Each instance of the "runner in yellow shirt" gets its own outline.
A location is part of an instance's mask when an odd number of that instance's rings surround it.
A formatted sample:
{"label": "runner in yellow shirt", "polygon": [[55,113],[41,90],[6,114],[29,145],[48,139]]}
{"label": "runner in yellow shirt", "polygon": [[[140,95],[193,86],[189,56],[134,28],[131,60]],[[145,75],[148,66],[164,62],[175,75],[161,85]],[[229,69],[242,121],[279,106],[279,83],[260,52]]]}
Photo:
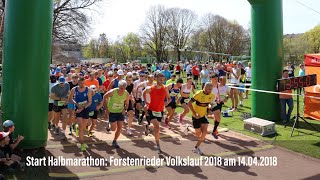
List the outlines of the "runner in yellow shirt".
{"label": "runner in yellow shirt", "polygon": [[212,92],[213,86],[211,82],[206,82],[208,83],[205,83],[204,89],[197,92],[189,102],[188,105],[192,113],[193,128],[189,125],[187,124],[184,132],[187,136],[189,131],[193,133],[197,138],[198,136],[198,141],[193,151],[195,153],[200,154],[198,155],[203,155],[199,147],[202,142],[204,141],[207,134],[207,131],[209,122],[206,117],[208,111],[209,104],[213,104],[212,103],[215,97],[213,93]]}

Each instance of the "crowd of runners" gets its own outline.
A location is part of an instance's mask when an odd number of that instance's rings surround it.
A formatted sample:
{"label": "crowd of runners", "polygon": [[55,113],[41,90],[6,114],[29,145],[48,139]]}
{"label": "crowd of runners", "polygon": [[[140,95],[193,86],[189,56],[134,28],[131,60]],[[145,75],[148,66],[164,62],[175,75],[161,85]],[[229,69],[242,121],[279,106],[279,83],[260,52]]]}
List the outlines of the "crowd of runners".
{"label": "crowd of runners", "polygon": [[[93,137],[96,130],[97,121],[106,120],[98,124],[106,127],[106,131],[115,131],[112,146],[120,148],[117,140],[124,129],[127,136],[133,136],[134,132],[142,128],[131,128],[135,126],[143,126],[145,135],[153,134],[155,140],[157,153],[161,153],[160,142],[160,126],[171,129],[171,123],[176,119],[185,135],[192,134],[198,138],[192,151],[202,156],[203,154],[199,147],[206,137],[208,130],[215,139],[219,139],[218,127],[221,120],[222,109],[227,101],[231,99],[230,111],[235,111],[242,106],[243,101],[248,98],[248,91],[244,91],[241,87],[250,87],[251,81],[251,66],[249,62],[246,67],[241,63],[235,61],[231,63],[210,63],[198,64],[194,61],[183,63],[179,62],[175,65],[168,63],[143,65],[137,62],[117,65],[116,63],[98,64],[87,63],[51,65],[49,77],[49,97],[48,128],[59,140],[67,140],[67,135],[75,135],[81,145],[80,150],[85,152],[88,147],[85,142],[84,136]],[[15,140],[12,135],[15,129],[13,121],[7,119],[3,124],[3,132],[0,132],[0,163],[4,163],[8,168],[24,167],[20,157],[14,154],[14,150],[25,137],[19,135]],[[293,107],[292,95],[280,96],[282,119],[285,124],[290,118]],[[294,77],[295,67],[289,62],[283,71],[283,78]],[[190,125],[186,122],[185,118],[190,111],[192,118]],[[304,66],[300,64],[299,76],[303,76],[305,72]],[[209,119],[213,119],[213,129],[208,129]],[[177,107],[181,109],[180,113],[176,114]],[[290,108],[286,112],[286,102]]]}
{"label": "crowd of runners", "polygon": [[[116,148],[120,148],[117,140],[124,127],[126,135],[133,136],[132,126],[145,126],[145,135],[154,134],[157,152],[162,153],[159,142],[161,121],[165,127],[171,129],[170,125],[176,115],[176,109],[179,105],[184,111],[178,115],[178,122],[183,126],[186,136],[189,132],[198,137],[198,141],[193,150],[197,154],[203,155],[199,147],[206,137],[209,123],[208,118],[214,119],[214,128],[210,130],[214,138],[218,138],[218,128],[221,118],[221,113],[223,105],[229,98],[233,101],[230,110],[236,110],[248,96],[247,92],[240,92],[236,89],[230,89],[227,85],[228,80],[237,87],[240,82],[251,83],[251,65],[245,68],[242,64],[237,62],[229,63],[211,63],[199,64],[195,61],[191,61],[184,64],[180,62],[175,65],[171,64],[149,64],[145,66],[137,62],[124,64],[109,63],[101,64],[69,64],[51,65],[50,69],[49,96],[49,109],[48,128],[62,140],[67,140],[66,134],[76,135],[81,145],[81,151],[85,151],[88,147],[84,141],[84,135],[90,137],[94,135],[99,115],[107,120],[106,131],[115,131],[112,145]],[[184,122],[185,116],[192,111],[192,126]],[[61,120],[61,127],[58,126]]]}

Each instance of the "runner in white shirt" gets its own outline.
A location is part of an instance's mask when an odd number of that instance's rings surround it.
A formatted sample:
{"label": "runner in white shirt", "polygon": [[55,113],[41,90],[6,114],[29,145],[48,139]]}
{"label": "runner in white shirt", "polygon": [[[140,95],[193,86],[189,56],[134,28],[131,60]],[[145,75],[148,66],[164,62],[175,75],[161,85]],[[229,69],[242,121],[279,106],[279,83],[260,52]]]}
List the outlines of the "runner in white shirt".
{"label": "runner in white shirt", "polygon": [[[251,84],[252,77],[252,73],[251,64],[249,61],[248,65],[249,66],[245,68],[245,70],[247,74],[246,83]],[[248,92],[250,91],[246,90],[246,97],[245,95],[244,99],[248,99]],[[246,86],[246,88],[250,88],[250,84],[249,86]]]}
{"label": "runner in white shirt", "polygon": [[134,84],[133,92],[132,92],[135,98],[135,116],[134,116],[137,121],[139,118],[140,111],[142,106],[141,107],[142,99],[141,101],[142,92],[142,88],[138,89],[137,87],[142,83],[145,82],[145,74],[140,74],[140,79],[135,81]]}
{"label": "runner in white shirt", "polygon": [[[140,83],[140,84],[137,88],[139,92],[139,90],[141,91],[141,95],[142,95],[144,90],[148,88],[146,87],[150,87],[155,84],[154,80],[154,76],[152,75],[148,75],[147,81]],[[141,96],[141,100],[143,105],[146,103],[144,102],[150,102],[150,97],[148,93],[146,96],[146,99],[143,98],[143,96]],[[145,109],[143,112],[142,110],[142,114],[138,121],[139,125],[141,125],[143,120],[143,118],[145,114]]]}
{"label": "runner in white shirt", "polygon": [[[226,79],[222,76],[219,78],[218,74],[215,74],[210,77],[213,85],[212,93],[215,95],[215,99],[213,103],[213,106],[209,107],[209,111],[213,112],[211,113],[209,113],[208,116],[209,118],[213,118],[214,120],[214,127],[212,132],[212,136],[216,139],[218,139],[218,132],[217,128],[221,120],[221,113],[222,107],[225,102],[227,102],[228,96],[228,86],[226,86]],[[218,78],[220,81],[220,83],[218,83]]]}
{"label": "runner in white shirt", "polygon": [[[239,68],[238,67],[238,63],[235,61],[233,61],[233,66],[232,70],[230,74],[231,74],[231,84],[235,87],[239,87],[239,83],[241,72]],[[239,93],[238,89],[232,88],[230,91],[230,97],[232,101],[232,107],[231,109],[235,111],[237,110],[239,98],[238,97]]]}
{"label": "runner in white shirt", "polygon": [[190,95],[191,91],[195,94],[194,86],[192,81],[192,77],[188,77],[186,83],[182,85],[180,93],[181,97],[180,99],[180,103],[184,110],[182,114],[179,115],[179,123],[183,124],[182,123],[184,118],[186,114],[188,114],[190,110],[189,109],[188,103],[190,100]]}

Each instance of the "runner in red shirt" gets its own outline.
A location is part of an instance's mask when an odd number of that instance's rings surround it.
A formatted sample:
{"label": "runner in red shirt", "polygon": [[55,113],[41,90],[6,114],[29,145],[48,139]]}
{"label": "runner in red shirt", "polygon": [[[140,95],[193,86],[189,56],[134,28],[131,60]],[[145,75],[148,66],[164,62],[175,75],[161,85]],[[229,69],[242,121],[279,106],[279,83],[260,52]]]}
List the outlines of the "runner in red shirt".
{"label": "runner in red shirt", "polygon": [[[152,123],[154,127],[154,135],[156,143],[156,148],[159,154],[162,152],[160,148],[159,140],[160,138],[160,123],[162,119],[163,115],[164,107],[168,105],[171,101],[171,99],[167,88],[163,84],[165,79],[164,74],[161,73],[157,74],[157,84],[153,86],[149,87],[148,86],[144,92],[143,90],[143,98],[147,100],[147,94],[151,95],[150,96],[150,102],[145,101],[146,103],[145,107],[146,111],[146,118],[148,122],[148,124]],[[149,131],[149,126],[150,125],[146,125],[146,130],[145,134],[148,135]],[[164,102],[165,98],[168,101]]]}
{"label": "runner in red shirt", "polygon": [[198,65],[197,64],[196,62],[195,64],[192,68],[192,72],[193,78],[195,85],[196,89],[199,87],[197,86],[198,84],[199,76],[199,72],[200,70]]}
{"label": "runner in red shirt", "polygon": [[176,73],[178,80],[180,77],[181,72],[181,68],[178,61],[178,64],[176,66],[176,70],[175,75]]}
{"label": "runner in red shirt", "polygon": [[106,93],[108,90],[108,88],[110,84],[113,79],[113,73],[111,70],[109,73],[108,71],[108,76],[103,84],[104,93]]}

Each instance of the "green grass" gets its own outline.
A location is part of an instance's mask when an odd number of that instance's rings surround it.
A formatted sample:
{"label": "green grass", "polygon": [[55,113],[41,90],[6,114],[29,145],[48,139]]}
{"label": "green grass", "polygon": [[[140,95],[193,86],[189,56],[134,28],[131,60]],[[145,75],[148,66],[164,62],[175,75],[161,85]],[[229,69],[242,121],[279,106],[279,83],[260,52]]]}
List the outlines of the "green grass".
{"label": "green grass", "polygon": [[[320,152],[319,154],[320,144],[320,133],[314,130],[309,126],[302,120],[299,121],[299,127],[294,130],[292,138],[290,138],[291,128],[294,122],[290,123],[285,129],[280,120],[276,121],[276,125],[277,135],[273,136],[262,137],[258,134],[253,133],[248,131],[244,129],[244,122],[242,117],[244,113],[251,113],[251,95],[249,91],[249,99],[245,99],[243,102],[244,107],[238,107],[238,112],[234,112],[232,117],[227,117],[229,118],[222,117],[220,127],[228,128],[233,131],[263,140],[274,144],[275,145],[283,147],[293,151],[317,158],[320,158]],[[305,119],[314,126],[320,131],[320,121],[308,119]],[[300,115],[303,116],[303,105],[304,103],[303,98],[300,98]],[[291,118],[297,114],[296,101],[296,97],[294,97],[294,109]],[[224,105],[227,106],[222,109],[225,110],[229,107],[231,107],[231,99]],[[176,110],[177,113],[181,113],[183,110],[180,106]],[[191,117],[191,112],[186,116]],[[212,119],[209,123],[213,124]],[[201,88],[199,84],[198,89]],[[186,79],[184,77],[184,82]]]}

